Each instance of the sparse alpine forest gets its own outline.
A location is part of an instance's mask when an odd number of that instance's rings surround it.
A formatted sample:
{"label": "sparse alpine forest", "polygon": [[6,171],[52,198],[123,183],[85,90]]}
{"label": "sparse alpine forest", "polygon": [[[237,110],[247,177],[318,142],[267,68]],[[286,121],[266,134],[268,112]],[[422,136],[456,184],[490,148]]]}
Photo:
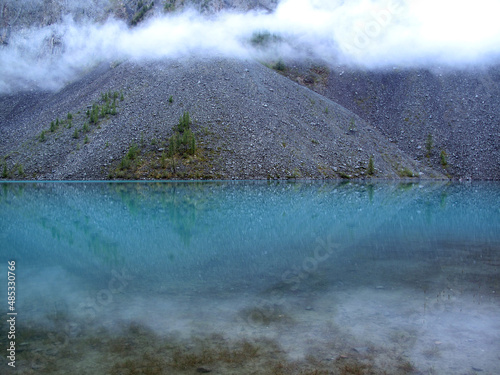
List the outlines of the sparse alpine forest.
{"label": "sparse alpine forest", "polygon": [[36,179],[40,170],[37,168],[43,168],[40,158],[47,152],[57,153],[56,149],[66,150],[71,153],[77,152],[83,147],[92,141],[96,132],[98,133],[111,117],[118,115],[119,102],[124,100],[123,93],[116,91],[113,92],[109,91],[100,95],[100,99],[87,107],[86,111],[81,109],[73,113],[69,111],[66,116],[56,117],[48,126],[43,128],[39,134],[26,141],[22,142],[21,148],[26,150],[27,155],[32,154],[25,162],[31,171],[34,166],[34,171],[31,177],[24,172],[24,164],[21,162],[14,163],[12,167],[8,167],[11,156],[15,157],[21,153],[16,151],[11,155],[6,155],[1,162],[3,166],[2,177],[6,179]]}
{"label": "sparse alpine forest", "polygon": [[130,146],[127,152],[120,162],[117,168],[108,175],[110,179],[120,178],[121,179],[139,179],[143,178],[154,179],[173,179],[194,178],[200,179],[212,177],[204,175],[202,168],[206,161],[199,151],[197,156],[196,142],[196,138],[190,127],[191,123],[189,112],[184,112],[179,121],[172,134],[168,139],[160,140],[154,138],[147,144],[143,136],[138,144],[134,142]]}
{"label": "sparse alpine forest", "polygon": [[[73,127],[73,114],[69,111],[65,119],[61,120],[57,117],[55,121],[51,121],[50,126],[48,130],[42,130],[39,136],[39,141],[43,142],[47,141],[48,137],[53,134],[56,135],[56,139],[60,138],[64,129],[70,129],[74,128],[73,135],[73,139],[79,139],[81,135],[85,135],[84,143],[88,143],[89,139],[87,133],[91,133],[91,126],[100,129],[100,122],[109,118],[110,115],[114,116],[117,115],[117,99],[124,100],[123,94],[115,91],[101,94],[101,99],[100,103],[95,103],[87,109],[85,119],[80,129],[78,126]],[[76,114],[80,116],[80,111]],[[62,131],[58,132],[61,128]]]}

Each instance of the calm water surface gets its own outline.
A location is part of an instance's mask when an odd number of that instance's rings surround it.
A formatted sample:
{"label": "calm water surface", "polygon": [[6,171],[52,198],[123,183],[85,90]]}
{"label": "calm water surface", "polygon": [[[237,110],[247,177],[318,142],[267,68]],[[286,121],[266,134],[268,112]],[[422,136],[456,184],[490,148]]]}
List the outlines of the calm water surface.
{"label": "calm water surface", "polygon": [[[210,371],[214,374],[310,374],[350,373],[427,374],[499,374],[500,366],[500,185],[496,183],[449,184],[437,183],[411,184],[216,182],[169,183],[0,183],[0,251],[1,283],[7,288],[7,261],[16,260],[16,373],[80,374],[192,374]],[[3,303],[2,346],[7,347],[7,295]],[[2,355],[0,373],[13,373]]]}

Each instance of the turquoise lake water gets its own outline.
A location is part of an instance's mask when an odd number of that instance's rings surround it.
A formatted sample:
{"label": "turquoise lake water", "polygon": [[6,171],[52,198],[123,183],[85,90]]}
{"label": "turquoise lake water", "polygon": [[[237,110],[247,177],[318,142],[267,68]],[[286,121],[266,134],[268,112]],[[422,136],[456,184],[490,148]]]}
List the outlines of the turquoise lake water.
{"label": "turquoise lake water", "polygon": [[[0,183],[0,280],[7,289],[7,261],[16,260],[16,373],[79,374],[189,374],[206,371],[216,374],[260,374],[353,373],[355,367],[362,373],[500,374],[500,183],[446,183],[226,182],[69,183]],[[1,344],[7,346],[6,317],[2,327]],[[11,371],[5,358],[0,365],[1,374]],[[8,313],[6,292],[2,310]]]}

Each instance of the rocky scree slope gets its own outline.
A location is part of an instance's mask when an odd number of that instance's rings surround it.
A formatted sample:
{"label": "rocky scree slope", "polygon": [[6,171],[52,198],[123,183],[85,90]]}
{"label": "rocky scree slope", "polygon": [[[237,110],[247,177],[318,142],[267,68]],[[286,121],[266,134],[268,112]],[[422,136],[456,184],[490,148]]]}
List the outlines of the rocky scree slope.
{"label": "rocky scree slope", "polygon": [[[330,178],[365,177],[369,175],[369,160],[373,159],[373,176],[383,178],[412,177],[443,178],[444,174],[408,157],[384,137],[381,133],[358,116],[319,94],[297,84],[255,61],[216,59],[185,59],[141,64],[127,62],[117,65],[103,64],[80,79],[56,93],[30,92],[0,97],[0,166],[3,178],[21,179],[198,178]],[[169,138],[173,135],[181,116],[187,112],[191,115],[191,127],[196,139],[196,153],[192,155],[168,155]],[[109,114],[90,124],[88,114],[94,104],[104,107],[102,95],[107,92],[116,94],[116,115]]]}
{"label": "rocky scree slope", "polygon": [[[497,114],[500,103],[500,75],[498,67],[453,72],[441,71],[391,69],[377,72],[357,70],[341,67],[331,69],[314,65],[306,66],[300,61],[298,71],[293,71],[287,67],[283,73],[347,108],[371,124],[395,146],[420,162],[412,168],[394,167],[400,175],[409,176],[423,164],[440,172],[433,176],[445,175],[450,177],[482,179],[500,179],[500,134]],[[125,19],[131,26],[157,14],[174,11],[190,5],[202,13],[212,13],[224,9],[246,10],[257,9],[272,11],[278,2],[274,0],[249,1],[245,0],[168,0],[160,2],[133,0],[114,1],[96,0],[90,6],[77,1],[20,1],[0,0],[0,44],[8,45],[10,36],[26,27],[51,25],[60,22],[65,14],[72,14],[76,22],[96,22],[111,17]],[[86,106],[93,104],[105,90],[125,90],[126,86],[112,75],[129,65],[141,71],[147,67],[152,69],[150,80],[156,79],[156,63],[140,67],[127,63],[115,70],[103,65],[55,95],[48,93],[24,93],[2,98],[0,131],[7,136],[17,126],[25,127],[23,137],[34,137],[27,129],[42,128],[41,123],[62,116],[61,107],[76,112],[74,121],[80,128],[85,121]],[[28,176],[32,160],[13,162],[12,150],[27,138],[13,139],[11,146],[3,146],[5,160],[0,158],[3,178]],[[333,173],[325,172],[321,175],[363,176],[338,157],[338,162],[332,163]],[[136,108],[130,102],[134,95],[129,95],[120,106],[119,114],[96,125],[97,131],[125,116],[123,109]],[[56,32],[48,41],[42,54],[57,55],[62,48]],[[132,171],[107,171],[110,177],[133,177],[138,166],[133,163]],[[68,152],[48,139],[45,152],[55,154]],[[230,174],[203,169],[187,175],[210,176],[226,176]],[[200,159],[205,160],[210,154],[221,153],[223,148],[207,146]],[[356,119],[354,127],[350,119],[349,134],[356,134],[360,119]],[[48,172],[46,167],[32,174],[44,179]],[[108,139],[105,148],[111,156],[120,157],[112,151]],[[215,143],[214,139],[208,140],[209,128],[204,127],[206,142]],[[103,171],[109,169],[112,162],[107,161],[100,167]],[[426,142],[430,135],[432,139],[431,152],[427,150]],[[84,178],[86,172],[75,171],[75,178]],[[143,122],[157,123],[146,113]],[[295,176],[300,173],[288,169],[281,172]],[[95,84],[92,80],[100,83],[112,79],[115,84]],[[30,113],[30,109],[45,107],[41,112]],[[91,138],[85,129],[86,142],[87,146]],[[74,97],[76,87],[82,96]],[[143,130],[142,144],[148,132]],[[66,143],[76,142],[70,136]],[[390,161],[387,163],[397,166],[398,162]],[[149,172],[143,171],[142,175],[154,175]],[[233,61],[226,64],[235,65],[240,63]],[[221,123],[227,120],[220,114]],[[188,106],[189,100],[184,100],[183,105]],[[240,113],[238,109],[232,109],[232,113]],[[288,142],[281,141],[285,149]],[[324,107],[325,116],[330,110]],[[162,165],[168,162],[163,156]],[[89,84],[89,91],[82,87]],[[123,143],[131,141],[125,137]],[[48,115],[49,108],[54,115]],[[174,162],[171,169],[177,169]],[[277,172],[269,176],[281,175]],[[65,136],[62,132],[57,138]],[[7,138],[0,143],[6,144]],[[155,138],[151,142],[160,142]]]}
{"label": "rocky scree slope", "polygon": [[77,23],[94,22],[101,22],[111,17],[123,20],[131,25],[135,25],[153,16],[181,10],[188,7],[201,13],[210,14],[223,10],[246,11],[252,10],[271,11],[276,8],[278,1],[274,0],[164,0],[160,1],[146,0],[94,0],[90,2],[84,2],[76,0],[0,0],[0,45],[8,43],[12,34],[28,27],[40,27],[52,25],[62,21],[64,16],[70,14]]}
{"label": "rocky scree slope", "polygon": [[[462,69],[405,69],[393,68],[376,71],[368,71],[341,66],[331,69],[297,63],[296,68],[285,72],[289,77],[305,85],[338,103],[357,114],[378,129],[388,140],[410,156],[434,168],[442,168],[442,153],[446,158],[446,173],[455,178],[472,179],[500,179],[500,120],[498,115],[500,106],[500,65]],[[432,147],[430,153],[426,147],[430,135],[432,139]]]}

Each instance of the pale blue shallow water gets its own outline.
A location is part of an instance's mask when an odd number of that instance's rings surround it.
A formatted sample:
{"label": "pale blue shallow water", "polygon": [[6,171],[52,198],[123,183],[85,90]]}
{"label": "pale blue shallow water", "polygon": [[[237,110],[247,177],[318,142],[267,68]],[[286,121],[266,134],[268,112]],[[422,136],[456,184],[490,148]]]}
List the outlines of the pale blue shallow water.
{"label": "pale blue shallow water", "polygon": [[[500,185],[496,183],[428,184],[304,182],[289,183],[247,182],[61,183],[0,183],[0,266],[5,267],[1,280],[5,286],[7,261],[15,260],[17,264],[17,306],[25,321],[43,325],[51,311],[61,309],[75,321],[92,319],[109,327],[122,322],[140,320],[144,305],[148,307],[147,324],[159,332],[200,333],[216,330],[235,335],[273,335],[292,357],[300,358],[318,343],[328,342],[323,325],[335,321],[353,341],[348,345],[404,346],[400,351],[422,371],[445,373],[500,373]],[[266,326],[266,315],[283,310],[298,323],[294,326]],[[398,343],[397,332],[411,332],[411,345]],[[440,355],[436,359],[425,350],[430,345],[440,345]],[[245,317],[242,312],[259,305],[261,313]],[[161,317],[168,311],[168,321]]]}

